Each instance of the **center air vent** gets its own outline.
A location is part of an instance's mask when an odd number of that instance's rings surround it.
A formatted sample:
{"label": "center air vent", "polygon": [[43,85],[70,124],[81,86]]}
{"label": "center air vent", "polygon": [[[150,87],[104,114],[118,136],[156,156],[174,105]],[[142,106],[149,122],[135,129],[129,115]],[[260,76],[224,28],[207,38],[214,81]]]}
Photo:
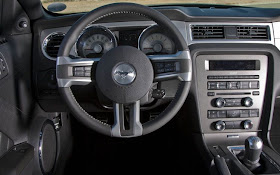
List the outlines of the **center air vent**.
{"label": "center air vent", "polygon": [[224,39],[224,27],[222,26],[208,26],[196,25],[191,27],[192,33],[193,40],[194,39]]}
{"label": "center air vent", "polygon": [[52,60],[56,60],[60,45],[65,35],[64,33],[53,33],[49,35],[44,39],[44,40],[42,44],[42,49],[43,53],[47,58]]}
{"label": "center air vent", "polygon": [[239,39],[261,39],[265,40],[269,39],[268,34],[268,26],[237,26],[237,35]]}

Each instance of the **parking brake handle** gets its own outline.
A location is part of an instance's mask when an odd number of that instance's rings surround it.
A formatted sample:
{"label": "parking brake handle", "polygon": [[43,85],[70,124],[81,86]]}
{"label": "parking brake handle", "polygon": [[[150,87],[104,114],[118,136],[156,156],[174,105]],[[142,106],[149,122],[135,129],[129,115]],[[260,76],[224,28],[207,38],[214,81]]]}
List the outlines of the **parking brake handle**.
{"label": "parking brake handle", "polygon": [[219,156],[218,154],[214,159],[214,162],[220,175],[231,175],[231,174],[224,158]]}

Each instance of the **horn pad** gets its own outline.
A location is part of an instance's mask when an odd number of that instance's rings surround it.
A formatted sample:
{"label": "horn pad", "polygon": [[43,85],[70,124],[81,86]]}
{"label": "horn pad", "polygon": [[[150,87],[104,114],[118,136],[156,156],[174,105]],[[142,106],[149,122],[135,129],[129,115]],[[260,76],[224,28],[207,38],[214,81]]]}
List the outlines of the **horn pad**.
{"label": "horn pad", "polygon": [[143,52],[133,47],[129,46],[120,46],[112,49],[103,55],[100,61],[98,62],[96,70],[96,78],[97,84],[101,92],[108,98],[113,101],[117,103],[121,103],[126,104],[134,102],[142,98],[149,91],[152,86],[154,75],[153,67],[150,60],[148,58]]}

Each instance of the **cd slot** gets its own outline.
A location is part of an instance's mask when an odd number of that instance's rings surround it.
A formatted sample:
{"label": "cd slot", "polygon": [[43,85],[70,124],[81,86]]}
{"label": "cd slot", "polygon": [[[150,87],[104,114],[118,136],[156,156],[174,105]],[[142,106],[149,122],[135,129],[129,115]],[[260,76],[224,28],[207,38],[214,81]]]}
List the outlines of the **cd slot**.
{"label": "cd slot", "polygon": [[217,95],[251,95],[251,92],[232,92],[230,93],[217,93]]}
{"label": "cd slot", "polygon": [[259,79],[259,75],[210,75],[206,77],[208,78],[206,79]]}

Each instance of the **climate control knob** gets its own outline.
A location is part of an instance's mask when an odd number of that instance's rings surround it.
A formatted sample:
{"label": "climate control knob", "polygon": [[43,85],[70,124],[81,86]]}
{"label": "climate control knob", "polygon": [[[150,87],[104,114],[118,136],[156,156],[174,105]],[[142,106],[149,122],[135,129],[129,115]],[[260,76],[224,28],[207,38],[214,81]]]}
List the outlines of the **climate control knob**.
{"label": "climate control knob", "polygon": [[249,97],[247,97],[243,99],[243,106],[247,107],[251,107],[253,104],[253,99]]}
{"label": "climate control knob", "polygon": [[243,121],[243,128],[247,130],[252,129],[253,125],[253,122],[250,120],[247,120]]}
{"label": "climate control knob", "polygon": [[223,121],[220,120],[216,122],[214,128],[215,126],[215,129],[219,131],[223,131],[225,129],[226,125],[224,121]]}
{"label": "climate control knob", "polygon": [[215,102],[216,107],[220,108],[225,106],[226,102],[225,99],[221,98],[217,98]]}

